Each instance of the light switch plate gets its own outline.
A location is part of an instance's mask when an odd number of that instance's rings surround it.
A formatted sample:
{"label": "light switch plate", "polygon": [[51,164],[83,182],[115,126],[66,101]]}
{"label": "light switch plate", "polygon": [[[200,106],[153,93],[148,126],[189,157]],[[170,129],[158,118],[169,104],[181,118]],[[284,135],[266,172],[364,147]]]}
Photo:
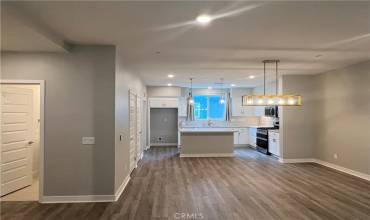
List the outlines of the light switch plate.
{"label": "light switch plate", "polygon": [[82,137],[82,144],[85,145],[91,145],[95,144],[95,137]]}

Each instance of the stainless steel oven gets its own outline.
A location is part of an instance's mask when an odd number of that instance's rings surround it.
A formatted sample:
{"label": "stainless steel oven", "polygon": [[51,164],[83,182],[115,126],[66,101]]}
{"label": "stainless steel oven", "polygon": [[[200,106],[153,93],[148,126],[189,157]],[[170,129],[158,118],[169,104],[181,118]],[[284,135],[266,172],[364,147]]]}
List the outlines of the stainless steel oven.
{"label": "stainless steel oven", "polygon": [[268,147],[268,129],[266,128],[257,128],[256,139],[257,150],[262,153],[267,154],[269,154]]}

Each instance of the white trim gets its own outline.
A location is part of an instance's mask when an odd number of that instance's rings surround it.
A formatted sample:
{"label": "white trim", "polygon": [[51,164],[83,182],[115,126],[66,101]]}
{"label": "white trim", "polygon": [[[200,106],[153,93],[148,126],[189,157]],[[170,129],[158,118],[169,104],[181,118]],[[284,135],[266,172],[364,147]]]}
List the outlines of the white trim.
{"label": "white trim", "polygon": [[131,178],[130,179],[130,175],[128,175],[122,183],[116,192],[114,198],[115,196],[114,201],[118,201],[118,200],[123,192],[124,192],[124,190],[128,184]]}
{"label": "white trim", "polygon": [[69,196],[44,196],[43,199],[42,203],[79,203],[100,202],[116,202],[124,191],[130,180],[130,176],[128,175],[117,190],[115,194],[113,195],[89,195]]}
{"label": "white trim", "polygon": [[77,203],[96,202],[111,202],[115,201],[115,195],[82,195],[78,196],[44,196],[42,203]]}
{"label": "white trim", "polygon": [[150,147],[156,147],[171,146],[178,146],[178,143],[152,143],[151,142]]}
{"label": "white trim", "polygon": [[145,149],[146,150],[150,149],[150,146],[146,146]]}
{"label": "white trim", "polygon": [[370,181],[370,175],[368,174],[363,173],[358,171],[352,170],[338,165],[324,161],[317,159],[315,159],[315,163],[331,168],[345,173],[351,175],[364,179],[368,181]]}
{"label": "white trim", "polygon": [[180,157],[234,157],[234,153],[216,153],[200,154],[181,154],[180,152]]}
{"label": "white trim", "polygon": [[38,169],[39,175],[39,202],[43,202],[45,198],[44,197],[44,162],[45,158],[44,157],[45,131],[45,80],[12,80],[0,79],[0,84],[39,84],[40,86],[40,144],[40,153],[39,162],[39,171]]}
{"label": "white trim", "polygon": [[370,181],[370,175],[357,171],[346,168],[335,164],[324,161],[317,159],[312,158],[292,159],[287,159],[279,158],[279,162],[284,163],[314,163],[319,164],[326,167],[337,170],[338,171],[351,175],[358,177],[365,180]]}
{"label": "white trim", "polygon": [[279,158],[279,162],[282,163],[314,163],[315,161],[315,159],[311,158],[307,158],[291,159],[287,159]]}

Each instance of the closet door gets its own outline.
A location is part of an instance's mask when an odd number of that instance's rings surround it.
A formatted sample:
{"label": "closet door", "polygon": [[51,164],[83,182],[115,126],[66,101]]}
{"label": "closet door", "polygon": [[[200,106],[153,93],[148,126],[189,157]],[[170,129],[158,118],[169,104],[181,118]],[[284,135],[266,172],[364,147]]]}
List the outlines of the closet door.
{"label": "closet door", "polygon": [[138,95],[136,101],[136,158],[137,158],[135,166],[137,163],[139,161],[141,157],[142,149],[141,145],[142,145],[141,141],[142,131],[142,112],[141,99]]}
{"label": "closet door", "polygon": [[130,91],[129,96],[129,112],[130,136],[130,155],[129,159],[130,165],[130,173],[135,168],[136,164],[136,147],[137,137],[136,139],[137,134],[136,127],[137,127],[136,120],[136,101],[137,97],[134,93]]}
{"label": "closet door", "polygon": [[29,89],[7,87],[6,85],[2,85],[1,92],[1,110],[2,116],[1,125],[2,129],[1,134],[1,189],[1,196],[30,185],[32,184],[32,142],[32,123],[33,91]]}

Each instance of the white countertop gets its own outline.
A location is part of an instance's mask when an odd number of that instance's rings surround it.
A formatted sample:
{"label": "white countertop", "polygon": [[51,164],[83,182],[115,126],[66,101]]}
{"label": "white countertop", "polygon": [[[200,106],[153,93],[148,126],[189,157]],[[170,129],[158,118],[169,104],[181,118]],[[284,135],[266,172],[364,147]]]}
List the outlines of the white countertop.
{"label": "white countertop", "polygon": [[188,133],[193,132],[191,133],[202,132],[237,132],[239,128],[259,128],[272,127],[270,126],[246,126],[242,127],[184,127],[179,129],[179,132],[183,132]]}
{"label": "white countertop", "polygon": [[203,133],[212,132],[222,133],[225,132],[230,132],[232,133],[238,130],[236,128],[232,128],[212,127],[208,128],[208,127],[206,128],[183,128],[179,129],[179,132],[186,133],[194,133],[205,132]]}

